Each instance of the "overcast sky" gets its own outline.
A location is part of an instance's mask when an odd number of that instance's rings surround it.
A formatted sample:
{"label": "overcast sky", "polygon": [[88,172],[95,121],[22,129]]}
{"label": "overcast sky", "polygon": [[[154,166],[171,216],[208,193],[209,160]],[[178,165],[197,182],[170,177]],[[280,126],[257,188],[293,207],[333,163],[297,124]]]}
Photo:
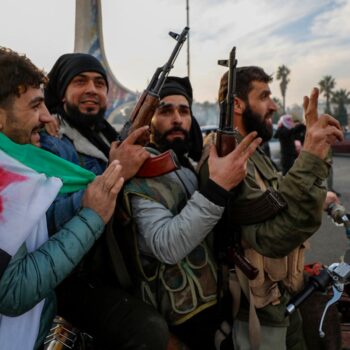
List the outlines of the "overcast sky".
{"label": "overcast sky", "polygon": [[[312,87],[325,75],[332,75],[337,81],[336,89],[350,89],[350,1],[341,0],[190,0],[191,54],[191,78],[194,89],[194,96],[197,101],[215,101],[217,93],[219,79],[224,69],[216,64],[218,59],[227,57],[232,46],[237,46],[238,65],[260,65],[270,74],[276,73],[278,66],[285,64],[290,68],[291,72],[287,93],[287,106],[296,103],[301,104],[302,96],[309,93]],[[175,43],[167,34],[169,30],[180,32],[186,23],[186,0],[102,0],[104,39],[106,52],[109,63],[117,79],[125,86],[132,90],[142,91],[158,65],[163,65]],[[72,52],[74,45],[75,0],[0,0],[0,44],[27,54],[37,66],[49,71],[58,56],[67,52]],[[184,47],[172,73],[183,76],[187,74],[186,61],[186,48]],[[281,98],[278,81],[271,85],[274,96]]]}

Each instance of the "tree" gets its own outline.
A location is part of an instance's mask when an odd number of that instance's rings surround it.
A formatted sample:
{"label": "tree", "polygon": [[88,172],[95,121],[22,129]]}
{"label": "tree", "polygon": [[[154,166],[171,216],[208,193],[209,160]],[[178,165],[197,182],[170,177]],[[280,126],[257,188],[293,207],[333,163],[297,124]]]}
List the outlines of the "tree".
{"label": "tree", "polygon": [[331,102],[337,105],[336,106],[336,107],[334,115],[336,119],[337,118],[341,125],[346,126],[344,125],[348,125],[347,112],[346,105],[350,103],[350,92],[345,90],[346,89],[341,89],[337,91],[335,91],[332,95]]}
{"label": "tree", "polygon": [[272,119],[274,124],[277,124],[281,115],[283,114],[283,109],[282,102],[277,97],[273,97],[273,100],[277,107],[277,111],[274,112]]}
{"label": "tree", "polygon": [[290,70],[287,66],[283,65],[278,67],[277,76],[276,75],[277,80],[281,80],[280,85],[281,93],[283,101],[283,113],[285,113],[286,108],[286,104],[285,99],[286,101],[286,96],[287,86],[290,81],[288,78],[289,73],[290,75]]}
{"label": "tree", "polygon": [[325,113],[330,114],[331,114],[330,102],[332,94],[332,90],[333,90],[336,84],[335,80],[332,76],[328,75],[329,76],[324,76],[322,80],[318,83],[320,87],[320,91],[321,95],[323,93],[326,99],[326,102]]}

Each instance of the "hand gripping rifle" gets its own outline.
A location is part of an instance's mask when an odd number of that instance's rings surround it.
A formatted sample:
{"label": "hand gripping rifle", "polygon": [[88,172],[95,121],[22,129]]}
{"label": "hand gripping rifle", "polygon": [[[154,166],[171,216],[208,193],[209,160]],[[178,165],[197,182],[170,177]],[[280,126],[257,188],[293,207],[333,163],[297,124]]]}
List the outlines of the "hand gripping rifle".
{"label": "hand gripping rifle", "polygon": [[[177,41],[176,45],[171,54],[167,62],[161,67],[157,68],[147,88],[143,92],[131,114],[130,121],[132,125],[130,129],[134,130],[145,125],[149,125],[157,107],[158,107],[160,98],[160,92],[169,73],[172,68],[177,57],[187,37],[190,28],[185,27],[181,34],[169,32],[170,36]],[[170,150],[157,157],[152,157],[145,161],[136,176],[143,177],[148,177],[159,176],[172,171],[178,168],[173,152]]]}
{"label": "hand gripping rifle", "polygon": [[[228,60],[219,60],[218,64],[229,68],[228,77],[228,89],[226,99],[220,103],[220,118],[219,129],[217,130],[216,145],[218,155],[222,157],[233,151],[236,145],[235,131],[233,127],[234,103],[236,92],[236,72],[237,68],[236,47],[233,47],[230,53]],[[238,237],[233,238],[231,237],[226,240],[233,243],[228,245],[226,252],[226,259],[229,266],[236,266],[246,275],[248,279],[252,280],[256,278],[258,274],[258,269],[251,265],[241,252],[240,242],[239,242]],[[232,231],[227,234],[232,235]]]}

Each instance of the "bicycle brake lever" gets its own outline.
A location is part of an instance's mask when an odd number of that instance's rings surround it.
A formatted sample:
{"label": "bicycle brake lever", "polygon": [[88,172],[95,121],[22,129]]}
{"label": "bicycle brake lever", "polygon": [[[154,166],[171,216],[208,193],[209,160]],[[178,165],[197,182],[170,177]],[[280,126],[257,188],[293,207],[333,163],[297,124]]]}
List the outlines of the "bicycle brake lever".
{"label": "bicycle brake lever", "polygon": [[319,330],[319,334],[322,339],[325,335],[325,334],[322,329],[325,316],[328,309],[331,305],[335,303],[341,298],[344,288],[344,283],[335,283],[332,287],[333,292],[333,296],[332,297],[327,303],[323,312],[322,317],[320,323]]}

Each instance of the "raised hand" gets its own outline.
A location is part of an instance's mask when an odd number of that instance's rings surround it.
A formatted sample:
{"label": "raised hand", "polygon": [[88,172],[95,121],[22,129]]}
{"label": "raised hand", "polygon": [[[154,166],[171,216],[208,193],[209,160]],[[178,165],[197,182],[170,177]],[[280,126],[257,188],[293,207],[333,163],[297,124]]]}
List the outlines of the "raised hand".
{"label": "raised hand", "polygon": [[123,142],[113,142],[110,149],[109,156],[109,161],[118,160],[122,166],[122,175],[126,181],[127,180],[133,177],[138,171],[146,159],[150,157],[150,153],[145,150],[141,145],[136,144],[137,140],[144,135],[149,132],[149,126],[145,126],[135,130],[131,133],[128,136]]}
{"label": "raised hand", "polygon": [[317,156],[322,159],[325,159],[329,151],[331,145],[338,140],[343,140],[343,134],[339,122],[331,116],[327,114],[318,115],[317,108],[319,92],[317,88],[313,88],[310,98],[305,96],[303,104],[306,123],[306,134],[303,149]]}
{"label": "raised hand", "polygon": [[105,224],[108,222],[115,210],[117,196],[124,182],[122,175],[121,177],[122,168],[118,161],[115,160],[110,164],[102,175],[96,177],[94,181],[89,184],[84,194],[82,202],[82,206],[86,208],[90,208],[100,215]]}
{"label": "raised hand", "polygon": [[247,162],[250,156],[254,153],[262,140],[259,136],[257,139],[257,132],[253,131],[247,135],[237,147],[230,153],[223,157],[218,157],[216,149],[214,145],[211,146],[208,162],[209,172],[209,178],[223,188],[229,190],[237,186],[245,177],[247,173]]}

